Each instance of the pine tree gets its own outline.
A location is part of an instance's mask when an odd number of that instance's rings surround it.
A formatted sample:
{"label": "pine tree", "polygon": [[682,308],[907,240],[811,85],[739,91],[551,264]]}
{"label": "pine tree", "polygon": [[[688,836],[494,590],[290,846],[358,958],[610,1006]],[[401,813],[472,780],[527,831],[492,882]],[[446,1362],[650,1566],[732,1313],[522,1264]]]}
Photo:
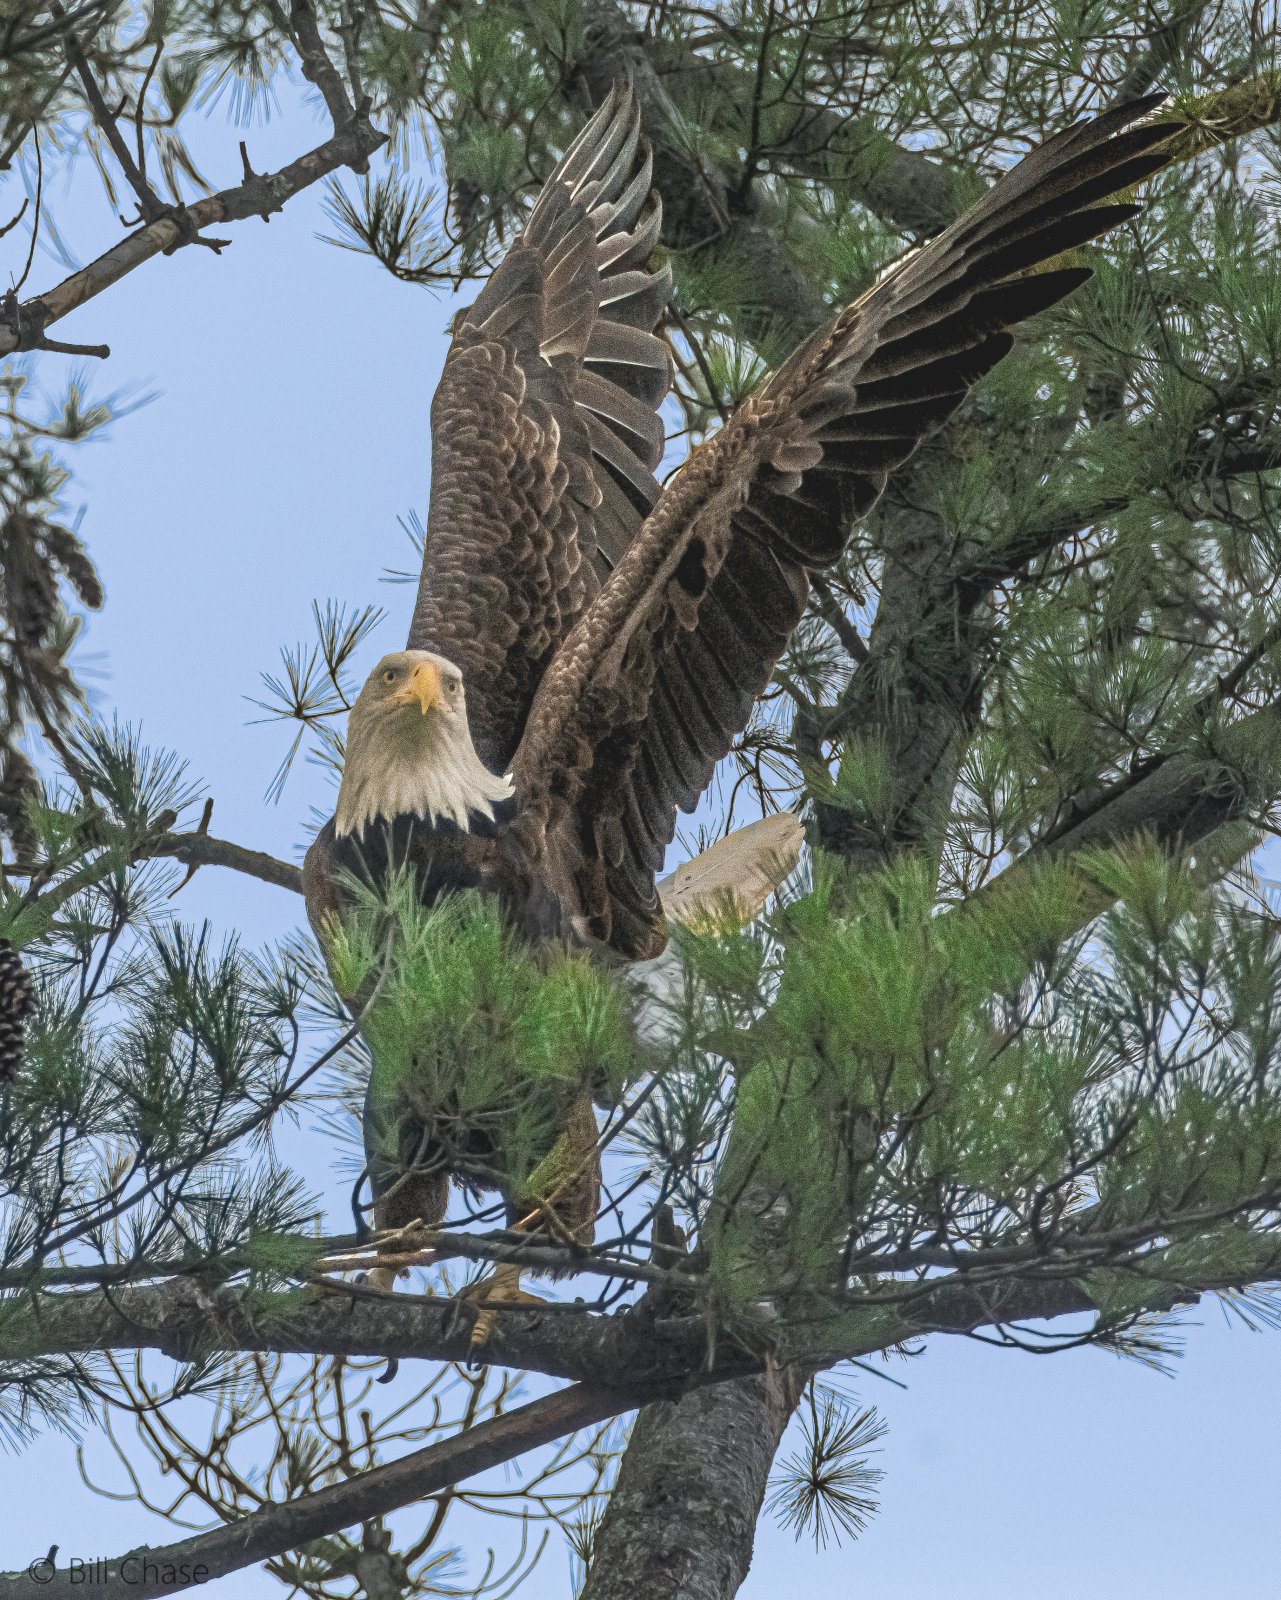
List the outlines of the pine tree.
{"label": "pine tree", "polygon": [[[831,1383],[841,1365],[950,1333],[1037,1344],[1026,1325],[1075,1316],[1082,1340],[1155,1359],[1165,1314],[1209,1294],[1266,1319],[1281,1268],[1281,939],[1257,865],[1281,790],[1281,270],[1278,266],[1281,79],[1275,9],[1217,0],[1174,6],[890,6],[766,0],[702,7],[585,0],[61,3],[10,0],[0,28],[0,162],[13,284],[0,311],[0,797],[0,1425],[19,1443],[40,1426],[103,1427],[157,1516],[212,1526],[151,1555],[216,1577],[256,1562],[309,1596],[438,1593],[456,1557],[452,1510],[467,1505],[564,1533],[579,1559],[584,1600],[735,1594],[763,1508],[820,1542],[856,1534],[875,1507],[877,1419]],[[1087,251],[1089,285],[1023,330],[1015,349],[855,527],[725,771],[712,833],[787,807],[806,819],[804,867],[754,924],[683,926],[642,998],[569,965],[535,972],[476,908],[378,907],[351,927],[341,956],[372,996],[361,1034],[303,938],[269,952],[173,919],[167,899],[186,873],[212,865],[297,890],[297,868],[216,836],[182,761],[85,712],[74,647],[80,610],[102,604],[101,582],[64,508],[70,448],[111,418],[79,378],[58,403],[37,400],[40,351],[106,356],[50,332],[83,305],[110,327],[112,285],[182,250],[232,248],[240,228],[325,182],[332,238],[405,282],[406,317],[448,317],[444,294],[492,268],[571,133],[619,77],[633,83],[652,146],[675,287],[664,324],[676,365],[672,466],[811,331],[964,209],[1017,154],[1084,114],[1161,89],[1183,129],[1138,218]],[[617,1200],[594,1252],[514,1241],[481,1209],[442,1234],[396,1241],[411,1290],[390,1298],[361,1277],[374,1258],[358,1192],[353,1228],[294,1171],[289,1116],[320,1101],[316,1144],[350,1121],[377,1052],[381,1071],[430,1014],[469,1093],[493,1098],[515,1051],[529,1080],[556,1084],[590,1052],[607,1057],[617,1106],[602,1126]],[[268,711],[296,724],[294,746],[334,762],[371,609],[329,607],[263,690]],[[264,175],[229,124],[218,173],[202,174],[187,144],[193,116],[219,94],[235,118],[303,86],[329,122],[311,149]],[[466,1372],[465,1272],[513,1256],[576,1274],[563,1310],[500,1315],[483,1372]],[[88,152],[124,225],[90,265],[57,275],[59,171]],[[537,1537],[456,1579],[464,1593],[511,1592],[538,1561]],[[509,1460],[529,1465],[522,1481],[469,1501],[467,1478]],[[530,1150],[542,1102],[532,1093],[506,1110]],[[802,1444],[772,1465],[797,1408]]]}

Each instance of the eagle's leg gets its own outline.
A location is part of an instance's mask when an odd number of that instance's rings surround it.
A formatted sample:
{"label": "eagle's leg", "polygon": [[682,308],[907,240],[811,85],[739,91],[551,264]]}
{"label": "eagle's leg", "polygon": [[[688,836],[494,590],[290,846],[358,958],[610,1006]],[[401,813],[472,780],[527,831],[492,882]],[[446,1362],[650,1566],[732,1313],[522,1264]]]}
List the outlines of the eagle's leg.
{"label": "eagle's leg", "polygon": [[[571,1106],[566,1126],[547,1157],[532,1171],[519,1199],[508,1207],[511,1231],[548,1234],[556,1239],[588,1248],[593,1243],[600,1188],[600,1169],[596,1121],[590,1093],[584,1093]],[[485,1344],[492,1333],[500,1305],[547,1303],[521,1288],[522,1267],[514,1263],[502,1263],[465,1292],[465,1298],[481,1303],[470,1341],[473,1350]]]}
{"label": "eagle's leg", "polygon": [[[444,1216],[448,1202],[449,1178],[447,1173],[411,1174],[403,1176],[384,1198],[377,1200],[374,1207],[374,1222],[376,1230],[403,1229],[419,1224],[431,1228],[438,1227]],[[396,1279],[407,1274],[407,1266],[374,1266],[366,1273],[366,1283],[387,1293],[393,1290]]]}
{"label": "eagle's leg", "polygon": [[[376,1070],[371,1074],[364,1110],[364,1137],[368,1173],[374,1198],[373,1221],[377,1230],[403,1229],[419,1224],[435,1229],[445,1219],[451,1182],[447,1170],[426,1160],[432,1148],[431,1132],[419,1117],[408,1113],[381,1084]],[[390,1293],[397,1278],[408,1271],[404,1266],[373,1266],[366,1275],[368,1285]]]}

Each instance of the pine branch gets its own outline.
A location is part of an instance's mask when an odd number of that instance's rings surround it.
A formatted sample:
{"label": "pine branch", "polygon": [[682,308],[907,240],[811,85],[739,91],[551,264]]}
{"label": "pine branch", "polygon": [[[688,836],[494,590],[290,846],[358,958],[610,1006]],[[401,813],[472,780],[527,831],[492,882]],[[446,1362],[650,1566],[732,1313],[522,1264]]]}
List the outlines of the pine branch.
{"label": "pine branch", "polygon": [[24,34],[4,39],[3,51],[6,58],[11,59],[30,53],[53,39],[65,38],[69,31],[83,21],[107,9],[111,0],[87,0],[68,14],[59,7],[53,7],[53,20],[33,28]]}
{"label": "pine branch", "polygon": [[[745,1362],[740,1348],[707,1370],[703,1319],[684,1318],[685,1344],[662,1328],[641,1332],[627,1316],[604,1319],[570,1311],[540,1329],[537,1315],[502,1318],[487,1355],[493,1362],[567,1375],[555,1369],[582,1364],[593,1373],[584,1383],[335,1488],[263,1511],[223,1529],[144,1554],[155,1565],[205,1565],[210,1578],[393,1509],[590,1423],[679,1392],[688,1382],[715,1387],[689,1396],[678,1410],[646,1410],[642,1424],[650,1448],[631,1455],[633,1477],[643,1471],[681,1418],[698,1417],[703,1445],[713,1448],[730,1414],[739,1422],[740,1451],[733,1458],[737,1493],[721,1509],[754,1521],[755,1507],[745,1477],[759,1452],[761,1485],[798,1385],[761,1358],[766,1375],[741,1383]],[[466,1334],[444,1335],[451,1302],[432,1308],[400,1296],[351,1304],[336,1300],[300,1309],[292,1297],[260,1295],[230,1311],[232,1295],[180,1281],[160,1289],[46,1296],[37,1307],[10,1308],[4,1320],[6,1352],[157,1348],[179,1361],[212,1347],[449,1360],[465,1358]],[[1193,1283],[1172,1272],[1162,1275],[1159,1255],[1147,1266],[1092,1274],[1089,1292],[1069,1276],[1007,1278],[975,1284],[963,1271],[917,1285],[906,1310],[883,1304],[849,1309],[840,1339],[805,1349],[803,1372],[888,1350],[927,1333],[971,1334],[981,1329],[1092,1313],[1116,1291],[1132,1306],[1164,1311],[1213,1291],[1276,1279],[1281,1253],[1261,1254],[1252,1271],[1207,1271]],[[61,1593],[71,1579],[60,1574],[37,1590],[25,1574],[0,1575],[3,1594]],[[626,1466],[614,1503],[635,1513],[645,1486],[630,1485]],[[117,1563],[107,1569],[109,1592],[136,1574]],[[723,1540],[713,1560],[733,1562],[743,1540]],[[683,1465],[711,1471],[696,1449]],[[127,1593],[163,1593],[131,1583]]]}
{"label": "pine branch", "polygon": [[[880,1274],[870,1286],[831,1298],[832,1309],[774,1323],[783,1346],[743,1340],[741,1328],[712,1326],[697,1309],[654,1320],[644,1306],[607,1316],[570,1304],[551,1316],[545,1308],[503,1307],[484,1353],[488,1364],[599,1386],[620,1385],[652,1402],[688,1389],[797,1366],[807,1371],[886,1350],[929,1332],[957,1333],[995,1324],[1089,1313],[1120,1290],[1139,1309],[1159,1312],[1203,1296],[1276,1282],[1281,1275],[1281,1236],[1255,1235],[1250,1256],[1218,1264],[1210,1247],[1199,1260],[1187,1239],[1210,1239],[1241,1208],[1210,1204],[1174,1217],[1157,1217],[1123,1227],[1093,1226],[1097,1210],[1080,1213],[1050,1241],[950,1251],[920,1248],[859,1259],[859,1276]],[[159,1285],[72,1290],[3,1302],[1,1354],[10,1359],[151,1348],[183,1363],[215,1351],[463,1362],[471,1352],[470,1329],[454,1298],[379,1293],[329,1282],[299,1295],[206,1284],[186,1275]],[[913,1279],[885,1275],[948,1266],[946,1275]],[[1255,1209],[1274,1207],[1276,1195],[1265,1194]],[[1186,1242],[1171,1246],[1161,1242],[1171,1234]]]}
{"label": "pine branch", "polygon": [[[1250,398],[1271,375],[1254,371],[1215,396],[1213,405],[1190,431],[1189,448],[1181,467],[1188,483],[1197,483],[1209,470],[1217,480],[1229,480],[1281,469],[1281,436],[1269,417],[1257,419],[1251,416]],[[1138,482],[1131,493],[1063,506],[1050,518],[1002,545],[980,551],[959,567],[955,580],[960,604],[970,607],[981,602],[997,584],[1019,575],[1033,561],[1048,555],[1069,538],[1115,517],[1150,492],[1150,485]],[[1214,430],[1224,416],[1232,416],[1248,443],[1236,442],[1210,450],[1195,445],[1196,436],[1204,431]]]}
{"label": "pine branch", "polygon": [[[914,503],[910,465],[905,483],[892,487],[877,516],[885,569],[877,615],[859,665],[837,703],[814,730],[820,739],[837,740],[856,730],[866,740],[885,727],[901,808],[898,842],[907,844],[938,826],[952,792],[957,757],[980,698],[985,603],[998,585],[1014,577],[1027,581],[1026,568],[1080,532],[1110,520],[1164,485],[1139,479],[1127,493],[1060,507],[1054,514],[1001,545],[953,548],[937,515]],[[1213,396],[1211,404],[1188,427],[1188,445],[1179,470],[1193,484],[1212,471],[1216,480],[1229,482],[1281,466],[1281,445],[1269,411],[1257,416],[1259,393],[1269,391],[1271,374],[1252,370]],[[1185,762],[1162,779],[1145,790],[1142,801],[1111,813],[1112,821],[1094,842],[1119,839],[1135,826],[1152,826],[1162,838],[1193,840],[1241,814],[1239,806],[1213,804],[1208,811]],[[849,861],[883,861],[884,841],[863,837],[843,811],[822,803],[817,808],[820,842]],[[1217,430],[1226,415],[1237,423],[1238,440],[1209,450],[1202,435]],[[909,647],[917,667],[910,685],[897,681],[895,664]],[[1245,97],[1257,113],[1268,102]]]}
{"label": "pine branch", "polygon": [[[131,865],[149,859],[173,858],[195,869],[205,865],[221,866],[299,894],[302,890],[302,870],[267,854],[201,832],[173,833],[163,829],[147,833],[132,846],[126,858],[119,850],[109,850],[40,894],[29,894],[28,903],[48,920],[73,897],[117,871],[125,860]],[[34,876],[38,882],[43,869],[18,864],[7,869],[12,876]],[[161,815],[160,822],[173,821],[173,812]]]}
{"label": "pine branch", "polygon": [[[129,1285],[66,1291],[2,1303],[0,1356],[9,1359],[46,1354],[79,1354],[97,1350],[156,1350],[182,1363],[212,1351],[371,1357],[465,1363],[472,1357],[470,1321],[453,1298],[391,1294],[334,1284],[297,1293],[248,1292],[239,1286],[210,1287],[188,1275],[154,1286]],[[549,1377],[607,1385],[645,1386],[653,1397],[678,1386],[705,1364],[707,1353],[704,1319],[689,1315],[655,1331],[626,1316],[603,1317],[574,1306],[550,1316],[545,1310],[502,1307],[484,1353],[487,1365],[539,1372]],[[741,1359],[735,1368],[725,1356],[722,1371],[752,1371],[755,1363]]]}
{"label": "pine branch", "polygon": [[316,12],[309,0],[292,0],[289,13],[289,26],[300,54],[304,77],[319,89],[336,130],[345,126],[353,117],[354,109],[338,72],[330,60],[321,37]]}
{"label": "pine branch", "polygon": [[1176,9],[1151,33],[1146,45],[1130,65],[1116,98],[1119,104],[1139,98],[1151,90],[1170,67],[1176,65],[1184,54],[1188,38],[1208,6],[1210,0],[1190,0],[1181,7]]}
{"label": "pine branch", "polygon": [[779,324],[799,339],[823,321],[829,310],[811,275],[795,263],[772,230],[756,216],[754,197],[743,188],[741,170],[729,175],[710,161],[692,155],[693,143],[646,44],[617,0],[593,0],[582,12],[583,48],[575,68],[595,104],[601,103],[617,79],[629,80],[641,106],[642,125],[655,150],[654,180],[663,200],[665,242],[677,248],[700,247],[712,243],[742,262],[754,285],[762,286],[762,325]]}
{"label": "pine branch", "polygon": [[1257,75],[1223,90],[1198,97],[1192,103],[1172,106],[1168,113],[1173,119],[1187,123],[1186,132],[1172,140],[1167,166],[1175,166],[1211,149],[1281,121],[1281,71]]}
{"label": "pine branch", "polygon": [[186,206],[182,218],[170,215],[148,223],[46,293],[19,304],[7,303],[0,313],[0,356],[44,347],[45,330],[157,255],[171,251],[183,242],[186,231],[260,216],[266,221],[295,195],[343,166],[361,171],[359,164],[386,142],[387,135],[374,128],[367,118],[358,117],[331,138],[272,175],[251,174],[240,184]]}
{"label": "pine branch", "polygon": [[1012,874],[1024,863],[1047,857],[1061,857],[1115,845],[1145,834],[1186,851],[1248,814],[1249,797],[1239,773],[1248,769],[1250,747],[1257,749],[1260,739],[1270,742],[1281,735],[1281,707],[1271,706],[1241,718],[1225,730],[1220,741],[1222,765],[1210,771],[1204,758],[1194,761],[1181,754],[1155,759],[1140,772],[1113,785],[1091,801],[1087,811],[1071,813],[1062,826],[1051,831],[1006,870]]}
{"label": "pine branch", "polygon": [[[897,230],[927,237],[939,231],[956,217],[981,184],[959,181],[955,173],[923,152],[894,142],[878,129],[874,118],[855,118],[816,99],[810,101],[792,84],[785,100],[789,121],[771,138],[770,155],[793,172],[825,183],[837,176],[852,198]],[[710,58],[689,47],[647,37],[646,47],[665,82],[687,82],[703,95],[711,94],[734,106],[749,102],[752,92],[751,77],[732,61]]]}
{"label": "pine branch", "polygon": [[[485,1234],[439,1231],[422,1226],[397,1230],[389,1245],[386,1236],[352,1234],[326,1237],[292,1236],[280,1243],[298,1246],[316,1265],[310,1276],[300,1273],[303,1280],[333,1286],[332,1273],[365,1271],[375,1265],[391,1267],[441,1264],[453,1260],[512,1263],[550,1274],[587,1274],[630,1283],[658,1283],[669,1289],[696,1290],[699,1278],[645,1261],[601,1254],[520,1232],[501,1230]],[[80,1265],[0,1268],[0,1289],[125,1285],[189,1275],[195,1270],[190,1256],[178,1258],[139,1258]],[[220,1280],[258,1265],[252,1252],[229,1250],[204,1263]]]}
{"label": "pine branch", "polygon": [[[678,137],[683,121],[665,81],[683,75],[709,84],[730,104],[741,105],[750,90],[750,74],[682,47],[680,52],[637,30],[618,0],[596,0],[582,9],[583,45],[575,70],[598,105],[616,78],[629,79],[641,105],[643,126],[656,151],[655,182],[663,198],[665,242],[681,250],[705,245],[713,240],[749,271],[763,324],[789,329],[797,340],[815,329],[831,312],[808,273],[799,268],[771,230],[757,217],[755,201],[741,169],[727,170],[691,156],[689,142]],[[873,126],[853,127],[837,111],[800,101],[790,127],[776,141],[780,160],[802,175],[831,179],[827,151],[843,142],[874,141],[876,160],[840,163],[840,177],[857,200],[891,225],[927,238],[949,224],[976,195],[974,183],[964,184],[925,154],[885,139]],[[1164,113],[1188,124],[1188,133],[1172,145],[1169,165],[1177,165],[1216,146],[1281,120],[1281,76],[1265,74]]]}

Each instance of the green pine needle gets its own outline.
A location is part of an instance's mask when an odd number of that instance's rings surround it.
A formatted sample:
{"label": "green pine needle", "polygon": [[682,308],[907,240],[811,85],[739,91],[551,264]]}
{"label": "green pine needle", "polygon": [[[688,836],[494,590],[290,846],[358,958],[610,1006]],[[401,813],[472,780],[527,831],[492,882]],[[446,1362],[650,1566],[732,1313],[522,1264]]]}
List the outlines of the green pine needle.
{"label": "green pine needle", "polygon": [[784,1527],[792,1529],[798,1539],[806,1533],[812,1536],[817,1550],[859,1536],[880,1507],[875,1490],[885,1474],[881,1468],[870,1465],[867,1456],[887,1430],[873,1407],[855,1412],[839,1394],[809,1385],[807,1414],[802,1416],[803,1447],[784,1460],[770,1489],[766,1505]]}

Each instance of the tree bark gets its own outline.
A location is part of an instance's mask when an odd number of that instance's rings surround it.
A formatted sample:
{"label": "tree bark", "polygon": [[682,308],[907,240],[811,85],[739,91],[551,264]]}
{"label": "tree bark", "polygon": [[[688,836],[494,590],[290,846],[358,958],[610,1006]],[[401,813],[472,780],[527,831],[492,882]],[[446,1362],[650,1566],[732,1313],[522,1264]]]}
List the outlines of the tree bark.
{"label": "tree bark", "polygon": [[639,1415],[593,1548],[588,1577],[579,1600],[731,1600],[746,1577],[772,1460],[800,1393],[796,1383],[760,1377],[730,1382],[693,1393],[677,1403],[664,1402],[646,1407]]}

